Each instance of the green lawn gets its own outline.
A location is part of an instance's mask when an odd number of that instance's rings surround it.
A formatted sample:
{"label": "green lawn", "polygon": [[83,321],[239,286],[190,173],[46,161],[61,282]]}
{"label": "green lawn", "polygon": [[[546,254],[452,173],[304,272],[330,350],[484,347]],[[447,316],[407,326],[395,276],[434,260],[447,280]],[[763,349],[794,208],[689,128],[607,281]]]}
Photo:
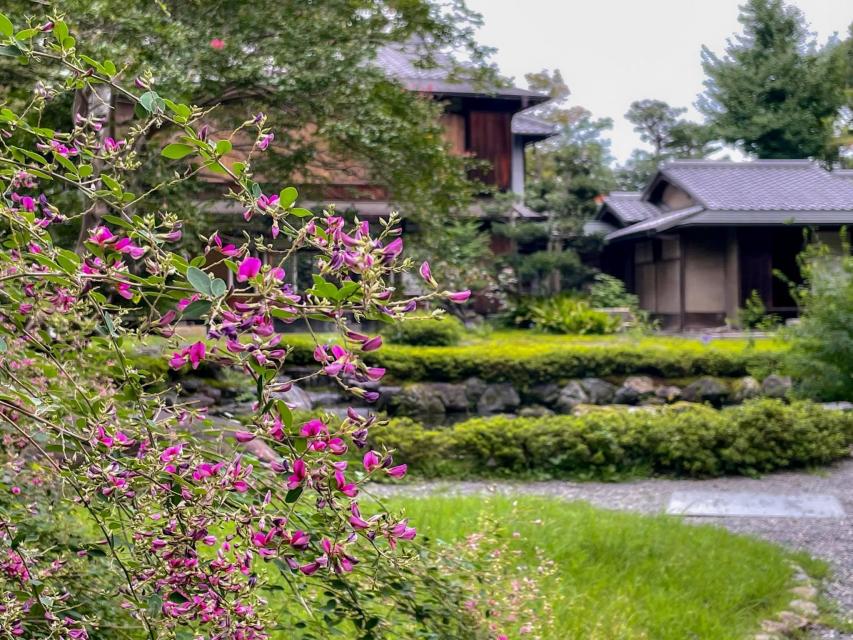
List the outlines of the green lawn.
{"label": "green lawn", "polygon": [[621,639],[678,640],[739,640],[758,629],[760,621],[781,610],[790,599],[790,554],[773,545],[712,527],[687,525],[666,516],[649,517],[605,511],[580,503],[526,497],[517,501],[504,497],[439,497],[392,502],[393,507],[405,510],[419,530],[421,541],[433,537],[451,542],[477,530],[477,519],[484,513],[504,523],[508,531],[522,534],[512,542],[524,551],[525,560],[533,561],[532,545],[537,545],[558,564],[557,583],[544,586],[564,600],[556,603],[556,626],[546,638],[552,639],[617,640]]}

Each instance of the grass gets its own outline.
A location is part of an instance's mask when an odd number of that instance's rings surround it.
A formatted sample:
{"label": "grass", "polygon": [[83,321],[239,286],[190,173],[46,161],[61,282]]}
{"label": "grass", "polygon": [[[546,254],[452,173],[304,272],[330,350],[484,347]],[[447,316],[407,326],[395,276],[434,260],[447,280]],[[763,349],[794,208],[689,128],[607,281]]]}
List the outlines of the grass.
{"label": "grass", "polygon": [[789,562],[795,557],[777,546],[708,526],[689,526],[667,516],[644,516],[600,510],[587,505],[543,498],[471,497],[437,497],[392,501],[392,507],[404,510],[421,531],[421,539],[434,538],[452,542],[476,531],[482,514],[504,523],[509,531],[522,534],[513,543],[523,550],[527,562],[534,562],[533,545],[540,547],[560,568],[552,583],[543,585],[546,592],[564,599],[556,604],[556,624],[547,639],[624,640],[650,639],[657,640],[738,640],[759,629],[760,621],[783,609],[788,600],[792,572]]}

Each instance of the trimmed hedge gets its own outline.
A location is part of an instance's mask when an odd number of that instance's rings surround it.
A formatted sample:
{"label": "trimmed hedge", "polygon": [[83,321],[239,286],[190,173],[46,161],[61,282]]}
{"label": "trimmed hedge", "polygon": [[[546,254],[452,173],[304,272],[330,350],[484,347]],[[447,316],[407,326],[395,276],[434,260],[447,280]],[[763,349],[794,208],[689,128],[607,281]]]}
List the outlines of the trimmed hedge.
{"label": "trimmed hedge", "polygon": [[397,450],[395,457],[408,464],[413,475],[424,477],[476,477],[515,476],[549,478],[612,478],[624,476],[657,474],[696,477],[729,475],[753,475],[779,469],[826,464],[849,454],[853,433],[853,413],[829,410],[810,402],[786,403],[780,400],[762,399],[720,410],[698,405],[678,404],[651,410],[598,409],[579,416],[562,415],[539,418],[490,417],[472,419],[447,429],[428,429],[408,419],[393,419],[388,427],[373,430],[372,446]]}
{"label": "trimmed hedge", "polygon": [[[706,375],[725,377],[743,376],[753,371],[770,372],[776,370],[784,349],[778,342],[716,341],[706,346],[699,341],[681,338],[645,338],[637,340],[601,337],[597,339],[587,339],[525,336],[516,333],[496,334],[490,339],[453,347],[419,347],[388,344],[380,350],[365,355],[365,359],[372,365],[385,367],[392,378],[401,381],[459,381],[475,376],[489,382],[510,382],[521,388],[534,384],[586,377],[622,376],[644,374],[668,378],[691,377]],[[307,337],[293,335],[286,338],[295,348],[289,359],[294,364],[313,364],[313,345]]]}

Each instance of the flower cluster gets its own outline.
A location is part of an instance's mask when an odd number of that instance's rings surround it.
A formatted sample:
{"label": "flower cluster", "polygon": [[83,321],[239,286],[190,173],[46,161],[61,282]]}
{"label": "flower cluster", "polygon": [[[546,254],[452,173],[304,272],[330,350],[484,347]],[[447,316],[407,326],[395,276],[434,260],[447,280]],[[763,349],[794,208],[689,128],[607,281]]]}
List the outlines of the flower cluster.
{"label": "flower cluster", "polygon": [[[318,215],[295,206],[298,193],[289,186],[276,195],[263,194],[251,171],[251,154],[233,167],[220,163],[223,145],[197,124],[205,112],[159,97],[148,78],[135,81],[136,91],[120,88],[115,64],[78,55],[63,21],[53,18],[15,38],[0,36],[0,47],[16,47],[24,58],[57,65],[72,81],[37,92],[24,110],[0,114],[0,185],[8,186],[0,199],[0,233],[6,249],[0,254],[0,420],[3,436],[0,458],[18,516],[0,522],[0,631],[10,636],[42,637],[86,639],[98,620],[77,613],[107,598],[151,638],[182,636],[215,639],[263,640],[269,636],[267,597],[271,567],[298,592],[309,579],[334,591],[345,577],[373,576],[377,563],[395,564],[417,532],[409,522],[359,500],[372,477],[399,479],[407,472],[390,451],[369,449],[369,433],[381,420],[350,408],[342,418],[324,416],[298,423],[283,396],[290,388],[285,324],[323,320],[335,326],[337,339],[315,346],[316,369],[304,377],[326,376],[359,399],[376,401],[370,385],[384,377],[384,369],[368,366],[362,356],[382,347],[382,339],[361,329],[361,321],[402,317],[431,300],[465,301],[470,293],[440,291],[428,263],[419,268],[428,292],[413,298],[402,297],[392,284],[413,264],[404,258],[399,217],[373,225],[328,211]],[[182,223],[156,195],[159,184],[140,197],[130,192],[125,173],[134,167],[139,140],[160,127],[181,142],[162,143],[165,159],[227,174],[247,220],[264,221],[269,231],[265,236],[228,244],[218,232],[209,236],[203,256],[186,256],[169,246],[182,237]],[[129,365],[126,349],[149,347],[168,342],[167,367],[175,371],[207,365],[228,369],[248,378],[256,395],[252,413],[236,433],[218,428],[199,408],[168,397],[148,374]],[[79,117],[65,133],[38,126],[45,99],[71,87],[82,95],[104,87],[133,101],[141,118],[118,139],[106,136],[108,115]],[[22,486],[41,486],[96,534],[90,542],[23,547],[13,532],[29,508]],[[111,583],[93,598],[58,568],[94,561],[95,550],[109,561]],[[299,251],[317,256],[312,288],[296,293],[285,269],[286,259]],[[71,219],[84,221],[84,230],[75,250],[59,245],[48,228]],[[255,131],[254,151],[266,151],[276,138],[259,114],[240,128]],[[203,322],[204,337],[182,338],[181,320]],[[76,192],[62,211],[50,201],[59,188]],[[185,171],[172,181],[189,179],[198,172]]]}

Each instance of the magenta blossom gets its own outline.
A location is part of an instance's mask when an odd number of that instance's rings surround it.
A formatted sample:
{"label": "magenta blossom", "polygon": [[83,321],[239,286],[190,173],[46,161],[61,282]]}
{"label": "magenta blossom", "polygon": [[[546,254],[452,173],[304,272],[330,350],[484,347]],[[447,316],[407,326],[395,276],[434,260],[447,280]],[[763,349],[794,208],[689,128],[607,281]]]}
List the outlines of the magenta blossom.
{"label": "magenta blossom", "polygon": [[366,453],[363,457],[363,465],[366,471],[370,472],[377,468],[381,465],[381,460],[379,456],[375,451],[371,450]]}
{"label": "magenta blossom", "polygon": [[471,290],[463,290],[465,291],[454,292],[448,293],[448,299],[453,302],[460,303],[467,301],[471,295]]}
{"label": "magenta blossom", "polygon": [[424,261],[421,265],[419,269],[419,273],[423,279],[433,287],[438,286],[432,275],[430,266],[428,262]]}
{"label": "magenta blossom", "polygon": [[205,342],[199,341],[179,352],[175,352],[169,362],[170,366],[174,369],[179,369],[189,361],[193,369],[197,369],[201,361],[205,358],[206,352]]}
{"label": "magenta blossom", "polygon": [[261,137],[257,145],[259,149],[263,151],[267,150],[270,145],[274,139],[274,133],[271,132]]}
{"label": "magenta blossom", "polygon": [[249,256],[241,261],[238,267],[237,278],[236,278],[238,282],[245,282],[252,278],[254,278],[260,271],[262,264],[261,260],[255,257]]}

